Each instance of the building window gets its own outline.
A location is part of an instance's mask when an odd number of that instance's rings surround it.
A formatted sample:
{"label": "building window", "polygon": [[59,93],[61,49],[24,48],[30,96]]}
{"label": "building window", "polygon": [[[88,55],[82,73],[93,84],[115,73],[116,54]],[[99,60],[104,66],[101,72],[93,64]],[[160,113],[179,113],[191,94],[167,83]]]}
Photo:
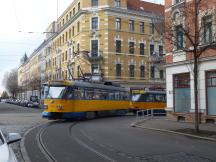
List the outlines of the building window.
{"label": "building window", "polygon": [[62,36],[62,42],[64,45],[65,40],[64,33]]}
{"label": "building window", "polygon": [[62,62],[64,62],[64,53],[62,53]]}
{"label": "building window", "polygon": [[81,31],[80,30],[80,22],[77,22],[77,32]]}
{"label": "building window", "polygon": [[78,12],[80,9],[80,1],[78,4]]}
{"label": "building window", "polygon": [[65,61],[69,60],[68,59],[68,55],[66,50],[65,55]]}
{"label": "building window", "polygon": [[163,46],[159,45],[159,56],[163,56]]}
{"label": "building window", "polygon": [[177,4],[183,1],[184,0],[174,0],[174,4]]}
{"label": "building window", "polygon": [[121,7],[121,1],[119,0],[115,0],[115,7]]}
{"label": "building window", "polygon": [[116,40],[116,51],[117,53],[121,53],[121,40]]}
{"label": "building window", "polygon": [[72,18],[72,12],[70,10],[70,18]]}
{"label": "building window", "polygon": [[92,7],[94,7],[98,6],[98,0],[91,0]]}
{"label": "building window", "polygon": [[173,82],[174,87],[173,91],[174,107],[175,112],[190,112],[191,106],[191,98],[190,81],[190,74],[188,73],[184,73],[182,74],[178,74],[173,76],[174,84]]}
{"label": "building window", "polygon": [[150,34],[154,34],[155,31],[154,30],[155,28],[153,23],[150,23]]}
{"label": "building window", "polygon": [[150,56],[154,54],[154,45],[151,44],[150,47]]}
{"label": "building window", "polygon": [[73,45],[72,50],[72,58],[76,57],[75,56],[75,47]]}
{"label": "building window", "polygon": [[140,77],[144,78],[145,76],[145,67],[146,66],[142,65],[140,67]]}
{"label": "building window", "polygon": [[69,78],[68,77],[68,71],[66,69],[65,74],[65,79]]}
{"label": "building window", "polygon": [[120,30],[121,28],[121,19],[120,18],[116,18],[116,30]]}
{"label": "building window", "polygon": [[129,54],[134,54],[134,42],[129,42]]}
{"label": "building window", "polygon": [[68,15],[66,15],[66,23],[68,20]]}
{"label": "building window", "polygon": [[140,43],[140,55],[144,55],[144,43]]}
{"label": "building window", "polygon": [[210,87],[216,87],[216,71],[208,71],[206,77],[207,75],[207,86]]}
{"label": "building window", "polygon": [[176,35],[176,43],[175,41],[176,50],[179,50],[183,48],[183,30],[182,25],[179,25],[175,27]]}
{"label": "building window", "polygon": [[75,34],[75,29],[73,25],[72,30],[72,36],[76,35]]}
{"label": "building window", "polygon": [[80,73],[80,66],[77,66],[77,77],[79,78],[81,76]]}
{"label": "building window", "polygon": [[98,29],[98,17],[93,17],[92,20],[92,24],[91,22],[92,26],[92,29]]}
{"label": "building window", "polygon": [[130,77],[134,77],[135,75],[134,71],[135,69],[134,65],[130,65],[129,68],[129,75]]}
{"label": "building window", "polygon": [[160,70],[160,79],[164,79],[164,70]]}
{"label": "building window", "polygon": [[119,77],[121,76],[121,64],[116,64],[116,76]]}
{"label": "building window", "polygon": [[80,49],[80,44],[78,42],[77,47],[77,52],[79,55]]}
{"label": "building window", "polygon": [[73,15],[75,15],[75,8],[73,8]]}
{"label": "building window", "polygon": [[99,72],[99,65],[97,64],[92,64],[91,68],[92,70],[92,74],[98,74]]}
{"label": "building window", "polygon": [[98,40],[91,40],[91,56],[96,57],[98,56]]}
{"label": "building window", "polygon": [[144,22],[140,22],[140,32],[143,33],[144,33]]}
{"label": "building window", "polygon": [[212,16],[205,16],[203,19],[203,30],[204,34],[203,32],[204,41],[203,39],[204,43],[208,43],[212,42],[212,35],[213,37],[212,28]]}
{"label": "building window", "polygon": [[154,79],[155,77],[155,67],[153,66],[151,66],[151,78]]}
{"label": "building window", "polygon": [[129,20],[129,31],[134,31],[134,20]]}
{"label": "building window", "polygon": [[65,33],[65,37],[66,41],[65,39],[66,43],[68,40],[68,32]]}

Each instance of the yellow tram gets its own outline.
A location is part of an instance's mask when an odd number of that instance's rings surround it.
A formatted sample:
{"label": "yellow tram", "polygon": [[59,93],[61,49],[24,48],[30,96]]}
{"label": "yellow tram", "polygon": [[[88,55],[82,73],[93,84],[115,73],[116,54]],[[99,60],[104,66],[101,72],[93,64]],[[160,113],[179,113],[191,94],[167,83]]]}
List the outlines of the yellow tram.
{"label": "yellow tram", "polygon": [[57,119],[80,118],[84,118],[91,119],[97,116],[116,115],[120,115],[125,113],[128,109],[130,104],[130,91],[127,89],[122,87],[118,87],[110,85],[99,84],[79,81],[50,81],[44,85],[44,110],[42,114],[44,118],[53,119]]}
{"label": "yellow tram", "polygon": [[133,90],[132,92],[131,90],[131,95],[130,108],[135,111],[137,110],[150,109],[159,109],[164,110],[166,106],[166,93],[165,91],[161,91],[141,90]]}

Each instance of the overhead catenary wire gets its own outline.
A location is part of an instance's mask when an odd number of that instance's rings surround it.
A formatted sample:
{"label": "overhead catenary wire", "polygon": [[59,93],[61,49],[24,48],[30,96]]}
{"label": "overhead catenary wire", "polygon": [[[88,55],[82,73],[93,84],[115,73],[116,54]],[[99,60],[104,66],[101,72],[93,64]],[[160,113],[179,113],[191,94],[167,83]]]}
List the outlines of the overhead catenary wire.
{"label": "overhead catenary wire", "polygon": [[18,31],[20,30],[20,26],[18,17],[17,12],[15,0],[12,0],[14,13],[15,15],[16,22]]}

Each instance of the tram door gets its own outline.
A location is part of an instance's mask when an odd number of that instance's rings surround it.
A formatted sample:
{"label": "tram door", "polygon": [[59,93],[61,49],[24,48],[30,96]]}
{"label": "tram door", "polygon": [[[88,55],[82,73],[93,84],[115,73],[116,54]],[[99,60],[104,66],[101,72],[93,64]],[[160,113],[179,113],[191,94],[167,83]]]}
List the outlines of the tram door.
{"label": "tram door", "polygon": [[216,71],[211,71],[213,72],[208,72],[206,73],[207,75],[206,74],[207,78],[207,103],[208,115],[216,115],[216,105],[215,107],[216,103]]}
{"label": "tram door", "polygon": [[191,97],[190,80],[190,75],[189,73],[186,73],[182,74],[174,75],[174,104],[175,112],[190,112],[191,106]]}

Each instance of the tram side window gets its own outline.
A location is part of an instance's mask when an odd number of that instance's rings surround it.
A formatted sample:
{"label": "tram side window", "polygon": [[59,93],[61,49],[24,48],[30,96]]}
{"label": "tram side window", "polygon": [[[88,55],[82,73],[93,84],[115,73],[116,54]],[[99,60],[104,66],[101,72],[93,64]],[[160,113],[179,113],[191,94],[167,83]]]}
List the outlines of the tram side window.
{"label": "tram side window", "polygon": [[85,99],[89,100],[94,99],[94,90],[92,89],[85,89]]}
{"label": "tram side window", "polygon": [[120,100],[120,92],[115,92],[115,100]]}
{"label": "tram side window", "polygon": [[94,99],[99,100],[107,100],[108,98],[108,92],[105,90],[99,89],[95,89],[94,93],[95,91],[95,94]]}
{"label": "tram side window", "polygon": [[74,94],[73,89],[72,87],[68,87],[64,96],[65,99],[73,99],[74,98]]}
{"label": "tram side window", "polygon": [[149,94],[151,93],[145,95],[145,101],[148,102],[154,102],[155,101],[154,96],[154,94]]}
{"label": "tram side window", "polygon": [[110,91],[109,94],[109,100],[115,100],[115,92]]}
{"label": "tram side window", "polygon": [[127,92],[120,92],[119,99],[122,100],[127,100],[127,97],[125,96],[127,96],[126,93]]}
{"label": "tram side window", "polygon": [[166,102],[165,95],[163,94],[155,94],[155,102]]}
{"label": "tram side window", "polygon": [[130,100],[130,93],[128,92],[124,92],[123,99],[124,100]]}
{"label": "tram side window", "polygon": [[101,99],[104,100],[108,100],[108,91],[104,90],[102,90],[101,93]]}
{"label": "tram side window", "polygon": [[84,99],[84,89],[81,87],[75,87],[74,90],[74,98],[77,99]]}

